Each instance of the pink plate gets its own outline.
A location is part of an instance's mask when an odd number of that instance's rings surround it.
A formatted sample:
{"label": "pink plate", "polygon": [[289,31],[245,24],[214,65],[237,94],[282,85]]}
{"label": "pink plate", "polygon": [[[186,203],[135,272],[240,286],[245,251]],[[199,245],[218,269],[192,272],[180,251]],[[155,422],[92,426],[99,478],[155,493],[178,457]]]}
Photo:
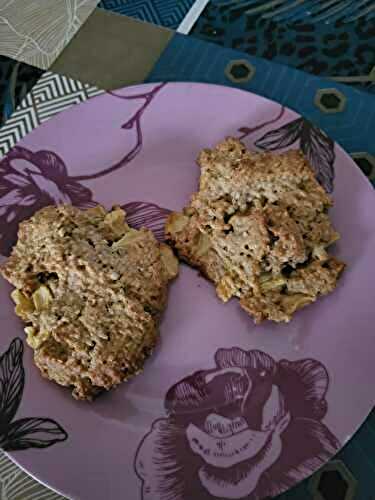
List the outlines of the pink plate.
{"label": "pink plate", "polygon": [[309,122],[276,103],[236,89],[210,85],[175,83],[128,88],[98,97],[59,115],[30,134],[0,162],[0,253],[5,257],[15,239],[18,222],[44,205],[69,202],[84,208],[98,202],[108,207],[114,204],[124,205],[134,226],[147,225],[160,237],[167,210],[181,209],[197,186],[199,171],[195,161],[198,152],[228,135],[241,137],[251,149],[302,148],[310,159],[320,183],[333,194],[332,219],[342,237],[334,252],[349,265],[336,292],[299,312],[289,325],[254,324],[234,300],[225,305],[216,298],[213,286],[185,265],[171,289],[168,308],[162,323],[160,344],[145,368],[143,374],[90,404],[73,400],[69,391],[43,379],[33,364],[31,351],[25,344],[22,326],[13,313],[9,287],[3,279],[0,284],[1,353],[0,363],[1,395],[1,445],[22,468],[63,495],[82,500],[166,500],[259,499],[281,493],[319,468],[353,435],[374,405],[375,354],[374,331],[375,269],[373,251],[375,244],[375,195],[370,185],[346,153]]}

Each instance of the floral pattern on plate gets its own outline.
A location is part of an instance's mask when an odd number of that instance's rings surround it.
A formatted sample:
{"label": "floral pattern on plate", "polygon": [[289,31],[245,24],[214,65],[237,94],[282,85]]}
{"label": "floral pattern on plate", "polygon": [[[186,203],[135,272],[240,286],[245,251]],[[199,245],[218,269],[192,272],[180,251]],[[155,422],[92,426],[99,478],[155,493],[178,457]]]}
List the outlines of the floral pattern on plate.
{"label": "floral pattern on plate", "polygon": [[322,363],[312,359],[304,359],[292,362],[284,360],[277,362],[269,355],[259,350],[245,350],[234,347],[229,349],[219,349],[215,355],[215,368],[198,371],[175,384],[168,392],[165,399],[166,417],[155,421],[139,447],[135,461],[135,470],[142,482],[142,499],[147,500],[186,500],[197,497],[201,500],[246,498],[256,500],[279,494],[328,460],[339,447],[339,442],[323,421],[327,411],[326,395],[329,387],[329,375]]}
{"label": "floral pattern on plate", "polygon": [[30,448],[45,448],[59,442],[64,441],[69,437],[66,431],[55,421],[49,418],[40,417],[24,418],[13,420],[21,403],[25,382],[25,371],[23,365],[23,343],[19,338],[15,338],[11,343],[7,351],[2,354],[0,358],[0,381],[1,385],[0,402],[0,447],[6,451],[11,451],[24,450]]}

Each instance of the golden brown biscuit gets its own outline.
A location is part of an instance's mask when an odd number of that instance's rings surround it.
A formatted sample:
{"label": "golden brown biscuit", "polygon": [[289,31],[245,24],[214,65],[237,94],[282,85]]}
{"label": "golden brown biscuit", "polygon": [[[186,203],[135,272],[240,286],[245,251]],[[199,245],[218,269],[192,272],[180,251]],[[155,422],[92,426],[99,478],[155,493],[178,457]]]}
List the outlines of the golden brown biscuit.
{"label": "golden brown biscuit", "polygon": [[85,211],[69,206],[45,207],[27,221],[21,223],[17,243],[1,271],[4,277],[17,288],[11,293],[16,303],[16,312],[26,324],[27,341],[34,350],[35,362],[44,376],[62,385],[72,387],[74,398],[90,399],[103,389],[109,389],[139,372],[157,342],[160,315],[166,305],[168,282],[178,274],[178,263],[169,247],[159,243],[148,229],[134,230],[127,225],[124,211],[117,207],[108,213],[100,206]]}
{"label": "golden brown biscuit", "polygon": [[199,191],[192,196],[191,203],[180,213],[171,213],[166,224],[166,238],[175,248],[182,259],[197,268],[215,284],[218,296],[225,302],[234,296],[240,298],[240,304],[258,323],[265,319],[288,322],[296,310],[316,300],[318,296],[332,292],[344,267],[343,263],[328,255],[326,249],[340,237],[332,227],[327,213],[332,201],[315,179],[313,171],[301,152],[293,150],[281,154],[249,152],[238,139],[228,138],[211,150],[202,150],[197,161],[201,168]]}

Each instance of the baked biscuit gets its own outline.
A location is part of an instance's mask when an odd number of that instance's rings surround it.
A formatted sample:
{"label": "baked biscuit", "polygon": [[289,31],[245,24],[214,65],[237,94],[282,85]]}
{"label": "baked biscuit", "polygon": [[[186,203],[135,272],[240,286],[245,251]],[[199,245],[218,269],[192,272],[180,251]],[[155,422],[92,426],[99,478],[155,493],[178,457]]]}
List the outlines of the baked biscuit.
{"label": "baked biscuit", "polygon": [[117,207],[108,213],[100,206],[84,211],[70,206],[46,207],[36,213],[32,218],[20,224],[17,244],[1,270],[3,276],[16,287],[12,294],[16,307],[16,313],[26,324],[27,342],[34,350],[35,363],[45,377],[73,390],[73,396],[78,399],[90,399],[103,389],[110,389],[141,371],[145,361],[152,351],[157,341],[160,316],[166,305],[168,284],[178,273],[178,262],[168,246],[157,242],[153,234],[148,229],[134,230],[127,225],[124,211]]}
{"label": "baked biscuit", "polygon": [[295,311],[334,290],[337,280],[344,268],[344,264],[327,253],[327,248],[339,238],[339,234],[334,230],[328,216],[328,210],[333,202],[316,180],[312,169],[300,151],[292,150],[280,154],[249,152],[238,139],[228,138],[213,149],[202,150],[197,161],[201,168],[199,191],[192,196],[190,204],[180,213],[172,213],[167,220],[165,231],[167,240],[177,250],[179,257],[198,269],[215,284],[218,296],[225,302],[232,297],[239,297],[241,305],[258,323],[265,319],[288,322]]}

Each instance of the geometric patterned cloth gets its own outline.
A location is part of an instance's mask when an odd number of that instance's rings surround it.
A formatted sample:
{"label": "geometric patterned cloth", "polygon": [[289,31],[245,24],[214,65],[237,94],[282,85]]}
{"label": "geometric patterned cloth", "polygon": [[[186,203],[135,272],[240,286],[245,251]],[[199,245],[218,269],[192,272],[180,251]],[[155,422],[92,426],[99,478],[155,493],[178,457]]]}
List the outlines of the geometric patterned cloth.
{"label": "geometric patterned cloth", "polygon": [[17,107],[39,78],[43,75],[44,71],[31,66],[25,63],[21,63],[5,56],[0,56],[0,126],[4,121],[10,117],[16,107]]}
{"label": "geometric patterned cloth", "polygon": [[66,109],[75,104],[80,103],[95,95],[103,92],[90,84],[85,84],[67,77],[55,74],[47,71],[22,101],[13,113],[11,117],[0,130],[0,157],[6,154],[18,141],[32,130],[56,114]]}
{"label": "geometric patterned cloth", "polygon": [[147,21],[167,28],[176,29],[179,25],[189,10],[195,2],[195,0],[101,0],[98,7],[120,14],[126,15],[143,21]]}
{"label": "geometric patterned cloth", "polygon": [[[216,45],[207,43],[194,38],[176,34],[160,58],[148,78],[150,82],[167,81],[194,81],[220,84],[245,89],[275,100],[295,110],[325,130],[329,136],[341,144],[349,152],[363,155],[356,157],[365,174],[375,183],[375,144],[373,138],[375,127],[375,105],[374,96],[365,92],[360,92],[347,86],[309,75],[289,67],[246,55],[242,52],[222,48]],[[375,500],[375,411],[373,411],[361,428],[335,458],[313,476],[278,498],[281,500]]]}

